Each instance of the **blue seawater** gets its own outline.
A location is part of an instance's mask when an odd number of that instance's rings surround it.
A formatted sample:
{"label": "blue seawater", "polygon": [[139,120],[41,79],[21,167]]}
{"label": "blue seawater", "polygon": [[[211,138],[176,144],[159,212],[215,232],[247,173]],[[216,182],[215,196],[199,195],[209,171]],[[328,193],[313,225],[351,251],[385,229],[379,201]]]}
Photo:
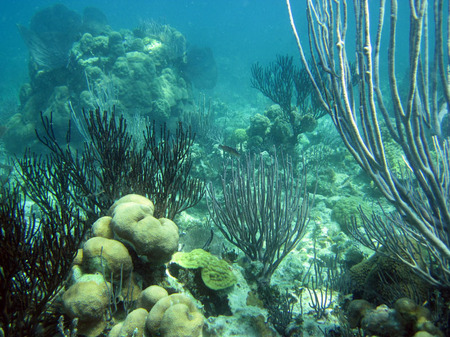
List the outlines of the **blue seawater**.
{"label": "blue seawater", "polygon": [[[185,36],[189,45],[211,48],[218,66],[218,83],[215,94],[227,101],[238,95],[255,95],[255,90],[250,88],[250,65],[258,61],[264,64],[274,59],[277,54],[285,54],[296,55],[296,47],[290,28],[285,1],[257,0],[159,0],[116,1],[107,0],[91,1],[66,0],[58,2],[81,14],[85,7],[96,7],[106,15],[113,30],[134,29],[141,21],[152,20],[173,26]],[[43,0],[14,0],[0,2],[0,30],[2,34],[0,41],[0,102],[17,102],[20,86],[28,80],[28,50],[17,29],[17,23],[27,27],[35,12],[52,5],[57,2]],[[295,8],[300,31],[306,32],[305,8],[303,3],[298,3]]]}

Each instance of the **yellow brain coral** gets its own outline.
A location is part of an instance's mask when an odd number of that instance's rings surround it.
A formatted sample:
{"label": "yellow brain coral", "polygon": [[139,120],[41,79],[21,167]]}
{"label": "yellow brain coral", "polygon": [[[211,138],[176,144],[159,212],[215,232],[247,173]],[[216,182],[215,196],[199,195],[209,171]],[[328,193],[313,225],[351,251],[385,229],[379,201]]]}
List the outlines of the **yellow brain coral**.
{"label": "yellow brain coral", "polygon": [[111,226],[113,232],[116,239],[131,246],[140,257],[145,259],[152,264],[157,265],[170,261],[172,254],[177,250],[179,237],[178,228],[172,220],[164,218],[156,219],[153,215],[154,206],[152,202],[144,197],[136,195],[128,195],[115,202],[109,211],[112,215]]}
{"label": "yellow brain coral", "polygon": [[204,321],[204,317],[198,310],[195,305],[187,296],[180,294],[172,294],[161,299],[154,305],[146,319],[146,330],[151,334],[159,335],[163,337],[201,337]]}

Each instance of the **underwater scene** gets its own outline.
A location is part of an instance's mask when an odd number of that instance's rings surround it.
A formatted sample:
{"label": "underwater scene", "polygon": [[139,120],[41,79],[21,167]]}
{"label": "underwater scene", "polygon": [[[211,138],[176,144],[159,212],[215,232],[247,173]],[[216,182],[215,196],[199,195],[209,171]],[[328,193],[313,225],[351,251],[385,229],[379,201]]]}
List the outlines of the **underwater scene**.
{"label": "underwater scene", "polygon": [[351,0],[212,0],[89,0],[14,0],[0,2],[0,222],[0,337],[7,336],[312,337],[319,336],[450,337],[450,65],[450,5],[448,0]]}

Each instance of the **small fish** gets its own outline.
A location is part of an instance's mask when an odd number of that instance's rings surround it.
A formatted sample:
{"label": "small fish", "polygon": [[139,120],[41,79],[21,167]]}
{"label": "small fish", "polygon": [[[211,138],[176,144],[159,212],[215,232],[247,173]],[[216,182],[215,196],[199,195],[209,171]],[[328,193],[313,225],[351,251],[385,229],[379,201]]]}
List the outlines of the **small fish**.
{"label": "small fish", "polygon": [[239,158],[241,155],[237,150],[231,147],[224,145],[221,144],[217,147],[223,151],[228,153],[233,156],[237,158]]}

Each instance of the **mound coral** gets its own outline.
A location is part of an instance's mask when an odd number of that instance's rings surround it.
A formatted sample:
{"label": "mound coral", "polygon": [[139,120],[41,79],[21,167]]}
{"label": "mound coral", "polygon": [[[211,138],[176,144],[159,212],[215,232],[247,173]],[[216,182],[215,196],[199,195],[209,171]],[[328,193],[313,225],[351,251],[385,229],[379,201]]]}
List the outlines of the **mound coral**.
{"label": "mound coral", "polygon": [[170,261],[172,254],[177,250],[179,237],[178,228],[172,220],[164,218],[157,219],[153,217],[153,213],[154,207],[152,202],[144,197],[133,195],[128,195],[118,200],[111,208],[110,212],[112,216],[111,227],[116,238],[120,241],[129,244],[141,258],[154,265],[158,265]]}
{"label": "mound coral", "polygon": [[351,328],[361,327],[366,335],[374,335],[382,337],[397,336],[432,336],[439,337],[443,336],[442,332],[431,322],[431,315],[429,310],[417,304],[409,298],[400,298],[395,303],[393,308],[389,308],[387,305],[383,304],[375,308],[372,304],[364,300],[355,300],[351,302],[347,311],[347,316]]}
{"label": "mound coral", "polygon": [[72,319],[79,318],[78,329],[81,334],[88,336],[97,336],[103,331],[106,326],[106,321],[104,315],[107,308],[110,303],[110,299],[107,285],[103,282],[88,281],[86,282],[78,282],[68,288],[62,297],[64,312]]}
{"label": "mound coral", "polygon": [[168,296],[168,294],[167,290],[161,287],[156,285],[152,285],[143,290],[139,296],[137,305],[140,307],[150,311],[157,302],[161,299]]}
{"label": "mound coral", "polygon": [[112,218],[108,216],[100,217],[97,221],[96,220],[92,226],[92,232],[94,236],[99,237],[103,237],[108,239],[112,239],[114,237],[114,233],[113,233],[110,225]]}
{"label": "mound coral", "polygon": [[126,336],[143,337],[144,335],[145,325],[146,319],[148,315],[148,311],[142,308],[138,308],[129,313],[124,321],[118,324],[113,327],[107,337],[119,337]]}
{"label": "mound coral", "polygon": [[[352,287],[352,292],[372,302],[379,302],[390,303],[396,300],[398,293],[409,294],[413,294],[422,300],[426,300],[432,288],[419,276],[415,274],[404,264],[395,260],[390,257],[385,255],[383,249],[373,255],[368,259],[362,261],[351,267],[349,271]],[[381,277],[384,281],[380,282]]]}
{"label": "mound coral", "polygon": [[201,337],[204,321],[204,317],[198,310],[193,302],[187,296],[180,294],[173,294],[159,300],[153,307],[147,317],[146,324],[146,328],[149,333],[158,335],[165,337]]}
{"label": "mound coral", "polygon": [[109,275],[113,274],[115,278],[118,278],[121,274],[128,275],[133,269],[132,259],[126,247],[119,241],[98,237],[90,238],[84,245],[83,250],[83,266],[86,271],[90,273],[100,272],[105,275]]}
{"label": "mound coral", "polygon": [[[200,336],[204,318],[189,298],[178,294],[170,296],[164,288],[153,284],[142,291],[143,276],[142,269],[134,270],[134,262],[141,266],[154,266],[168,261],[178,246],[178,228],[171,220],[163,218],[157,219],[153,217],[154,205],[148,198],[134,194],[129,194],[116,201],[109,209],[110,216],[104,216],[95,221],[92,232],[95,236],[87,240],[73,262],[70,286],[62,295],[63,312],[70,317],[79,319],[78,331],[87,336],[98,336],[106,327],[106,316],[118,323],[113,326],[108,336],[143,336],[148,315],[157,303],[161,302],[153,312],[151,322],[162,336]],[[130,255],[130,247],[137,253]]]}

